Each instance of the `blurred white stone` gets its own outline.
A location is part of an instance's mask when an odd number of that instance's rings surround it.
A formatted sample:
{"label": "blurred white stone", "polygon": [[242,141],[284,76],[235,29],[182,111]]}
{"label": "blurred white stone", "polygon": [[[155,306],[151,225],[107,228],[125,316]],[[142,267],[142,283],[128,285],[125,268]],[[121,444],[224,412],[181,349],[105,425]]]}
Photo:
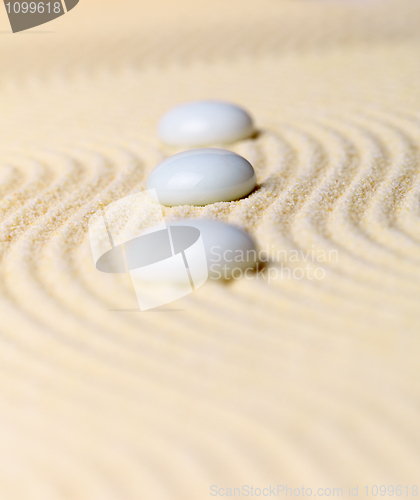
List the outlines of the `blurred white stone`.
{"label": "blurred white stone", "polygon": [[246,138],[253,134],[254,130],[253,120],[245,110],[226,101],[196,101],[182,104],[171,109],[162,117],[158,127],[158,135],[163,142],[173,145],[188,146],[205,146],[220,143],[229,143]]}

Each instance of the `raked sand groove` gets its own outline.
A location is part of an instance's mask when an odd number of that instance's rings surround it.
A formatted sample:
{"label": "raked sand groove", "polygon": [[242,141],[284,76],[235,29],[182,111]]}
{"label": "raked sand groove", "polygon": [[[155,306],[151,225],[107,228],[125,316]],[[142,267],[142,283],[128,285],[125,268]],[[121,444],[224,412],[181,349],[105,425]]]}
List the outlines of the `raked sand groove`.
{"label": "raked sand groove", "polygon": [[[138,3],[129,0],[100,10],[96,0],[49,25],[56,33],[3,36],[0,117],[0,495],[7,500],[198,500],[210,498],[210,485],[221,487],[287,485],[300,488],[358,487],[361,498],[367,484],[418,485],[420,465],[419,386],[420,322],[420,92],[419,5],[412,0],[351,2],[263,0],[264,5],[247,2],[182,2]],[[163,207],[165,218],[210,217],[233,223],[249,231],[262,249],[268,246],[284,260],[267,262],[266,271],[285,269],[285,279],[254,276],[228,283],[210,283],[164,310],[140,314],[129,277],[96,272],[87,235],[89,217],[113,202],[145,188],[148,175],[159,162],[183,149],[165,146],[157,140],[156,125],[163,112],[179,102],[203,98],[229,99],[251,110],[259,130],[255,137],[227,146],[254,164],[259,186],[245,199],[199,207]],[[288,272],[307,267],[325,272],[324,279],[286,279]],[[333,255],[328,262],[316,262],[304,255]],[[136,228],[136,214],[123,223]],[[289,257],[300,251],[299,263]]]}

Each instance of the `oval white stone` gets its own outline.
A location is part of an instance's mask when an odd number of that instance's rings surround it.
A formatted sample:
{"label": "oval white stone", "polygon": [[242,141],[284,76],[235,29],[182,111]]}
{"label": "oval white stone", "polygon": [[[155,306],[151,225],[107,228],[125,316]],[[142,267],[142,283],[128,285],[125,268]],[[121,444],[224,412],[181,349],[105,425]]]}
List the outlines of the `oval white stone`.
{"label": "oval white stone", "polygon": [[229,143],[249,137],[254,131],[253,121],[249,114],[243,109],[231,103],[220,101],[206,101],[188,102],[175,107],[168,111],[162,118],[158,127],[158,135],[163,142],[173,145],[188,146],[204,146],[219,143]]}
{"label": "oval white stone", "polygon": [[147,189],[155,189],[160,203],[167,206],[186,205],[194,205],[199,206],[222,201],[232,201],[245,196],[253,190],[256,184],[256,176],[253,167],[246,159],[235,153],[226,150],[213,148],[203,148],[184,152],[171,156],[158,165],[150,174],[147,184]]}
{"label": "oval white stone", "polygon": [[[245,270],[254,268],[257,261],[257,248],[253,239],[247,232],[236,226],[216,220],[200,219],[188,219],[180,221],[171,221],[167,223],[167,227],[174,226],[185,226],[194,227],[199,230],[204,245],[207,261],[209,277],[213,279],[222,279],[239,278],[244,275]],[[188,257],[190,260],[190,266],[193,267],[195,258],[194,253],[190,253]],[[199,262],[199,254],[196,258]]]}

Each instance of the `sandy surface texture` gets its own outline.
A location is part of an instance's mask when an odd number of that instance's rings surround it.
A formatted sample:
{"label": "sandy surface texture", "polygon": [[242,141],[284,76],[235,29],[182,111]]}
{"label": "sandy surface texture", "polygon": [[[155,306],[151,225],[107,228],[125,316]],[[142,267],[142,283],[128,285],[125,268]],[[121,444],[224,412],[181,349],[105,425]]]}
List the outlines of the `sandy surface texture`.
{"label": "sandy surface texture", "polygon": [[[419,370],[420,338],[420,3],[413,0],[233,0],[84,1],[62,18],[20,34],[11,34],[4,9],[0,21],[0,303],[0,498],[8,500],[205,500],[221,488],[311,487],[314,496],[320,488],[343,488],[343,498],[357,485],[359,497],[366,497],[366,485],[402,485],[404,499],[420,481]],[[194,293],[166,307],[172,310],[139,313],[129,276],[102,274],[95,270],[87,234],[89,217],[109,204],[145,188],[147,176],[160,160],[182,150],[160,144],[156,132],[157,121],[166,110],[179,102],[205,98],[230,100],[247,108],[256,120],[258,135],[228,146],[255,165],[259,187],[244,200],[205,206],[163,208],[167,218],[206,217],[234,223],[251,232],[260,247],[275,255],[262,274],[228,283],[209,282]]]}

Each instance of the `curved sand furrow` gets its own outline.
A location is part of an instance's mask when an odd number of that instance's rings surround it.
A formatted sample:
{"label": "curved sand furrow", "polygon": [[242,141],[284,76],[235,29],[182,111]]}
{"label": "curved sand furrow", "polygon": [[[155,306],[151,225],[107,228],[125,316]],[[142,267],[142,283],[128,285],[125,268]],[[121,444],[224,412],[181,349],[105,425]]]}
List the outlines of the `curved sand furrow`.
{"label": "curved sand furrow", "polygon": [[[370,227],[358,221],[358,214],[365,217],[372,198],[376,193],[382,174],[380,170],[377,174],[372,173],[376,170],[375,162],[379,163],[380,149],[370,157],[366,157],[363,161],[368,169],[365,173],[363,164],[360,166],[361,170],[358,174],[360,181],[356,180],[354,186],[349,189],[350,194],[354,188],[357,202],[352,198],[351,210],[353,214],[350,219],[346,215],[346,211],[343,207],[349,194],[336,187],[338,183],[342,183],[343,173],[338,167],[330,182],[325,184],[320,188],[320,192],[314,195],[315,200],[312,204],[308,204],[307,215],[302,217],[301,224],[296,227],[296,234],[311,235],[310,227],[305,226],[307,220],[313,220],[312,224],[319,232],[324,226],[323,220],[328,212],[334,211],[330,224],[335,225],[335,215],[340,221],[343,216],[352,222],[352,226],[358,229],[353,239],[349,240],[355,249],[359,250],[361,244],[370,245],[372,250],[366,247],[365,256],[371,255],[375,260],[369,260],[372,271],[374,266],[380,266],[383,259],[388,271],[393,262],[398,264],[402,270],[406,267],[408,276],[412,271],[412,267],[399,259],[397,254],[394,259],[386,260],[390,249],[382,245],[366,233],[365,227]],[[341,244],[341,257],[346,258],[345,244],[341,243],[348,240],[348,234],[342,234],[343,225],[341,223],[329,230],[323,229],[324,234],[329,234],[334,239]],[[332,205],[335,199],[338,203],[337,209]],[[355,237],[359,238],[359,244],[356,248]],[[348,171],[348,166],[344,164],[343,169]],[[370,189],[365,188],[368,182],[371,187]],[[358,212],[354,213],[357,207]]]}

